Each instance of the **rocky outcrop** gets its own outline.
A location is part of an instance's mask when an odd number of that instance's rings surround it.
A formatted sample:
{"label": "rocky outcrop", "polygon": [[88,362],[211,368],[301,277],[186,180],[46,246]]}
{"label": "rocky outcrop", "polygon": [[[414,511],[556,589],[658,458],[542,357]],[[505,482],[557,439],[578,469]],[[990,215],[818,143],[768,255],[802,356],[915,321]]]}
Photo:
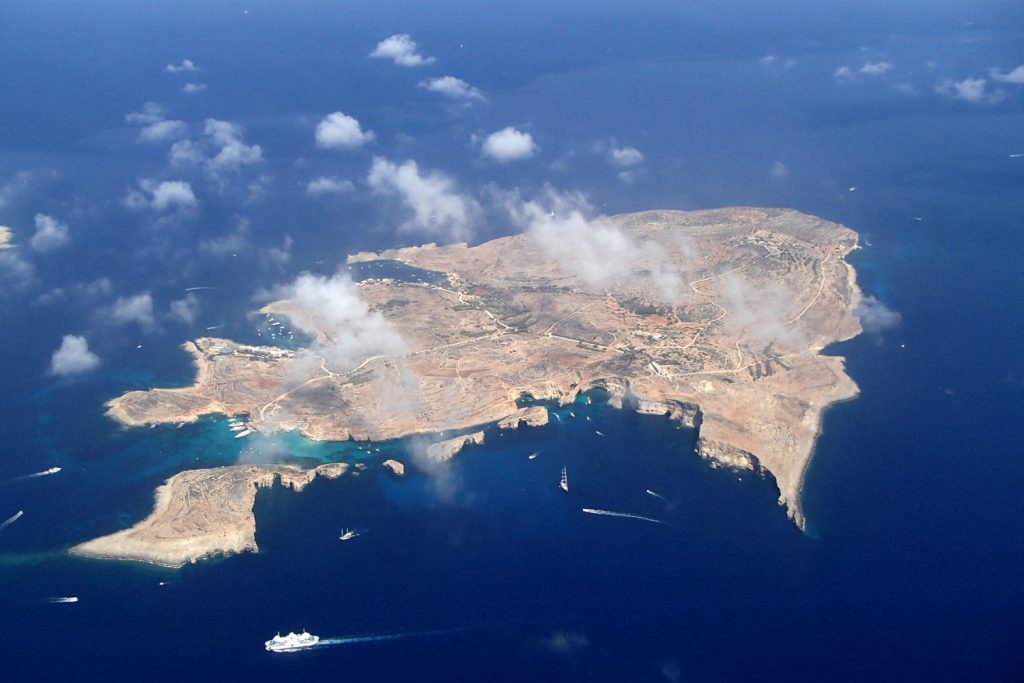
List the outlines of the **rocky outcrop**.
{"label": "rocky outcrop", "polygon": [[426,449],[426,453],[428,457],[435,461],[442,462],[449,460],[469,445],[483,445],[485,436],[484,431],[479,431],[430,444]]}
{"label": "rocky outcrop", "polygon": [[549,416],[547,408],[543,406],[530,406],[519,409],[511,415],[499,421],[497,425],[499,429],[514,429],[521,426],[534,427],[543,426],[549,424]]}
{"label": "rocky outcrop", "polygon": [[404,464],[399,461],[393,459],[389,459],[382,462],[383,467],[391,471],[394,475],[399,477],[404,476],[405,470]]}

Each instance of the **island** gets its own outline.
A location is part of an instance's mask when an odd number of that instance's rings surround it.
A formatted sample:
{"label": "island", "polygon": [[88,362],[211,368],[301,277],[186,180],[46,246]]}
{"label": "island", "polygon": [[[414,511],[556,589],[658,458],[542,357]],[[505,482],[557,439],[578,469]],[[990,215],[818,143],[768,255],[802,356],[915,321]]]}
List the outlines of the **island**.
{"label": "island", "polygon": [[301,492],[317,475],[332,479],[342,476],[348,467],[346,463],[331,463],[309,469],[280,465],[244,465],[186,471],[172,477],[156,490],[154,511],[135,526],[73,546],[69,551],[74,555],[104,559],[127,559],[175,568],[212,556],[257,551],[253,507],[258,488],[271,486],[277,482]]}
{"label": "island", "polygon": [[[629,253],[598,280],[590,263],[573,263],[574,254],[529,231],[479,244],[426,245],[348,256],[349,265],[384,260],[438,274],[432,281],[377,278],[358,283],[358,297],[401,341],[401,348],[336,353],[345,336],[307,302],[293,297],[267,303],[262,312],[290,320],[311,337],[304,349],[246,345],[219,338],[199,338],[183,345],[197,364],[196,382],[189,387],[128,392],[108,403],[109,416],[127,426],[187,422],[206,414],[245,415],[250,429],[263,432],[298,429],[307,439],[376,441],[423,435],[435,441],[430,456],[446,460],[466,444],[483,442],[483,425],[541,425],[549,418],[543,403],[566,405],[587,391],[604,391],[613,406],[666,417],[697,431],[696,453],[718,465],[754,471],[775,478],[781,504],[799,528],[805,525],[800,492],[827,406],[857,396],[857,384],[845,373],[844,358],[823,354],[824,347],[861,333],[855,312],[861,295],[846,256],[858,246],[858,234],[844,226],[792,210],[742,207],[690,212],[661,210],[614,216],[610,228]],[[446,431],[463,435],[440,439]]]}

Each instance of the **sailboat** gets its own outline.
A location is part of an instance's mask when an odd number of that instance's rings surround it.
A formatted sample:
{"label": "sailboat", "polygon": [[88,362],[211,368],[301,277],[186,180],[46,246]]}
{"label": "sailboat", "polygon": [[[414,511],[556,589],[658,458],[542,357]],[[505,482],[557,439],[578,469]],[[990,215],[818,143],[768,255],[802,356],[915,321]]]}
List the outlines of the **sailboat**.
{"label": "sailboat", "polygon": [[562,490],[568,492],[569,488],[567,477],[567,470],[565,466],[563,466],[561,474],[560,484],[559,485]]}

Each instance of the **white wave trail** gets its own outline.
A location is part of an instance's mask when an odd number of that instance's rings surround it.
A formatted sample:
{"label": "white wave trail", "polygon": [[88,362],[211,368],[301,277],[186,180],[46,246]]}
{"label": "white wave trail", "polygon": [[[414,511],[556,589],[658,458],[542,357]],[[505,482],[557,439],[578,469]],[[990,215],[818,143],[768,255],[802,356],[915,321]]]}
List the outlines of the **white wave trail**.
{"label": "white wave trail", "polygon": [[32,479],[55,474],[61,471],[62,468],[58,467],[52,467],[45,470],[24,476],[18,479]]}
{"label": "white wave trail", "polygon": [[402,632],[390,634],[371,634],[329,638],[321,638],[315,647],[321,647],[336,646],[372,642],[378,642],[402,639],[412,637],[417,637],[448,634],[460,631],[462,629],[448,629],[441,630],[410,632]]}
{"label": "white wave trail", "polygon": [[663,525],[672,526],[672,525],[664,521],[635,514],[588,508],[582,508],[583,512],[590,514],[616,517],[634,519]]}
{"label": "white wave trail", "polygon": [[80,599],[76,596],[70,596],[66,597],[55,597],[47,598],[46,601],[51,604],[76,603]]}
{"label": "white wave trail", "polygon": [[19,511],[13,515],[2,523],[0,526],[0,530],[4,529],[16,521],[24,514],[23,511]]}
{"label": "white wave trail", "polygon": [[669,501],[663,496],[650,489],[646,489],[646,493],[668,504]]}

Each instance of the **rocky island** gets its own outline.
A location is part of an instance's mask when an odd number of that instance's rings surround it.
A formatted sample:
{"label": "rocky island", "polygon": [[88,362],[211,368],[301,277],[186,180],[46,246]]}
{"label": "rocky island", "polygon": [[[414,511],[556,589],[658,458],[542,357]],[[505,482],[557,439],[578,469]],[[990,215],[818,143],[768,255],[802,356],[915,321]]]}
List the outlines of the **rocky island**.
{"label": "rocky island", "polygon": [[245,465],[186,471],[172,477],[156,490],[154,511],[135,526],[71,547],[71,554],[104,559],[127,559],[175,568],[212,556],[257,551],[253,507],[258,488],[271,486],[278,482],[299,492],[318,476],[334,479],[345,473],[347,464],[331,463],[307,470],[283,465]]}
{"label": "rocky island", "polygon": [[[128,392],[109,403],[109,415],[125,425],[191,421],[207,413],[246,414],[254,431],[299,430],[306,438],[326,440],[383,440],[453,431],[474,433],[436,444],[433,457],[448,458],[464,443],[482,441],[481,426],[500,422],[502,427],[546,423],[547,411],[542,406],[521,407],[523,398],[567,404],[584,391],[604,389],[615,406],[670,418],[698,431],[697,454],[717,463],[773,476],[789,516],[802,528],[801,488],[826,406],[858,394],[841,357],[822,355],[825,346],[857,335],[862,330],[854,311],[861,296],[846,255],[857,247],[857,234],[846,227],[791,210],[733,208],[694,212],[652,211],[612,217],[604,228],[621,247],[622,258],[595,274],[592,258],[531,232],[478,244],[429,245],[349,256],[349,263],[386,259],[444,275],[433,283],[374,278],[351,286],[389,341],[379,347],[352,344],[318,305],[298,295],[269,303],[262,311],[288,319],[312,339],[303,349],[242,345],[227,339],[201,338],[185,344],[199,369],[192,387]],[[121,534],[140,542],[154,535],[146,520]],[[168,528],[172,537],[187,545],[190,525]],[[157,508],[185,491],[167,484]],[[247,543],[247,533],[223,543],[231,553]],[[107,543],[105,556],[130,556]],[[176,500],[184,515],[189,502]]]}

